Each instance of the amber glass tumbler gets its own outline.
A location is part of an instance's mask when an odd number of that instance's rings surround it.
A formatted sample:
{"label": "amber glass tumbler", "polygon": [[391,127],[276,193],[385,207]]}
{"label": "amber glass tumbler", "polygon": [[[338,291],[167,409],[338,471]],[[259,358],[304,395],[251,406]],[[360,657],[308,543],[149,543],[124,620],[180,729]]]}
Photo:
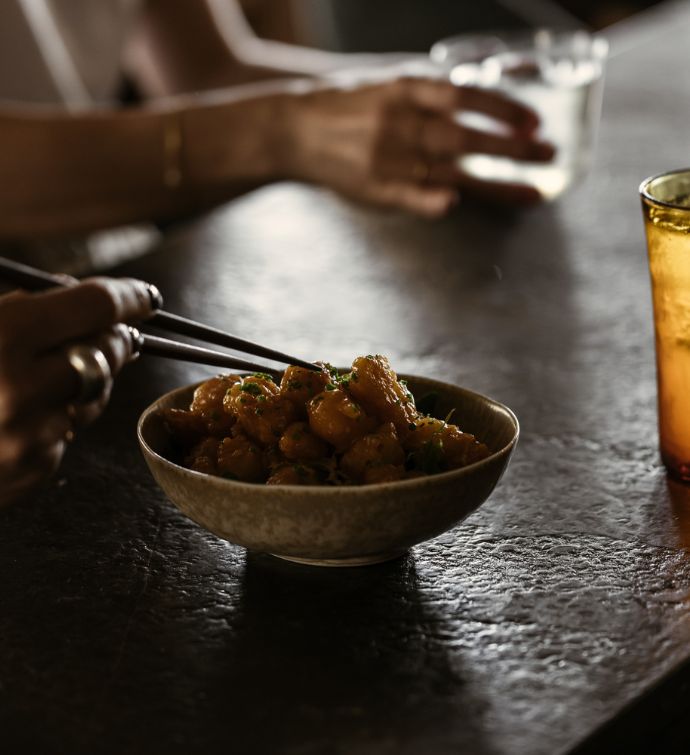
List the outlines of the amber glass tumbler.
{"label": "amber glass tumbler", "polygon": [[654,312],[660,445],[662,461],[674,477],[690,483],[690,168],[658,175],[647,179],[640,186],[646,233]]}

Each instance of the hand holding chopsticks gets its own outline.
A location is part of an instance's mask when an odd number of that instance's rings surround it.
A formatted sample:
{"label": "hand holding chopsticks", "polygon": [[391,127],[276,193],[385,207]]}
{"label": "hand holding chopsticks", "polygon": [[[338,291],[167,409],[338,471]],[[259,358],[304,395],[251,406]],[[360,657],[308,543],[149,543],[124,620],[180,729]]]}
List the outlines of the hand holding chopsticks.
{"label": "hand holding chopsticks", "polygon": [[[160,310],[162,298],[155,286],[149,286],[149,294],[156,312],[145,324],[158,328],[275,361],[317,371],[321,369],[319,366],[301,359],[180,316]],[[130,331],[136,353],[146,354],[221,367],[250,371],[277,372],[272,368],[251,362],[217,351],[146,334],[132,327]],[[29,290],[41,290],[54,287],[63,287],[72,285],[65,276],[55,275],[0,257],[0,279]]]}

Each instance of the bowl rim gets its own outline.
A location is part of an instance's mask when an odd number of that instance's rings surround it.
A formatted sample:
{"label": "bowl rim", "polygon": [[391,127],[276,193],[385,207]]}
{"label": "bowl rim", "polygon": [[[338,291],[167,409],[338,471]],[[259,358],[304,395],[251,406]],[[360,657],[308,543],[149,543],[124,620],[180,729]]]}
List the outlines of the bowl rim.
{"label": "bowl rim", "polygon": [[[460,468],[421,477],[387,482],[356,485],[331,486],[327,485],[285,485],[269,486],[264,483],[255,483],[239,481],[195,471],[174,462],[154,450],[143,437],[143,426],[147,419],[159,409],[159,405],[173,395],[195,389],[209,378],[171,390],[160,396],[143,410],[137,422],[137,438],[143,451],[155,458],[165,466],[193,479],[211,478],[218,485],[227,486],[228,490],[252,492],[277,490],[295,493],[310,497],[316,497],[325,493],[332,496],[356,492],[364,492],[398,488],[406,490],[456,478],[461,478],[511,452],[517,443],[520,435],[520,425],[516,414],[506,405],[488,396],[457,385],[422,376],[405,373],[397,373],[399,377],[405,380],[423,380],[441,388],[458,390],[472,397],[487,401],[496,408],[504,412],[513,423],[515,428],[512,436],[508,442],[485,458]],[[248,376],[254,373],[241,373]]]}

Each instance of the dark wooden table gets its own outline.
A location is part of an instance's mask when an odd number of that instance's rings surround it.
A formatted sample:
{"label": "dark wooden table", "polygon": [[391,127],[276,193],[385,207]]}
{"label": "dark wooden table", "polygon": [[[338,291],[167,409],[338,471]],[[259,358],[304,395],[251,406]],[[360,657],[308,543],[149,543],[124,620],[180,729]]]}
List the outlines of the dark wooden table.
{"label": "dark wooden table", "polygon": [[322,570],[293,565],[222,542],[180,515],[155,486],[136,447],[135,422],[143,407],[162,393],[213,371],[149,358],[126,369],[103,420],[80,436],[51,491],[0,514],[0,751],[9,753],[286,753],[445,754],[601,752],[680,752],[688,743],[690,628],[690,489],[669,482],[658,460],[651,306],[637,187],[643,176],[689,163],[688,7],[678,4],[618,30],[608,74],[597,166],[585,182],[555,204],[512,214],[467,203],[450,219],[434,224],[354,207],[322,191],[295,185],[268,187],[174,233],[156,253],[119,271],[155,281],[167,295],[168,308],[303,355],[343,364],[359,353],[386,352],[399,370],[457,382],[500,399],[517,411],[523,435],[510,469],[489,501],[459,527],[397,561],[364,569]]}

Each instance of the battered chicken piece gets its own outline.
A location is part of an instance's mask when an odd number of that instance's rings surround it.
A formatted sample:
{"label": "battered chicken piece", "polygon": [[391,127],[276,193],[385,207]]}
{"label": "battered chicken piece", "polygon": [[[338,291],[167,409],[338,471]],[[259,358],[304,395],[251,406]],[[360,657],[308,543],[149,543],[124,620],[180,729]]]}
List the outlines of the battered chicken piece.
{"label": "battered chicken piece", "polygon": [[366,470],[362,482],[364,484],[374,484],[398,481],[407,477],[404,467],[396,465],[383,464]]}
{"label": "battered chicken piece", "polygon": [[374,429],[377,424],[375,419],[367,415],[359,405],[343,389],[334,387],[324,391],[313,398],[307,405],[310,428],[315,435],[329,443],[335,447],[336,452],[342,452],[351,446],[354,442]]}
{"label": "battered chicken piece", "polygon": [[244,378],[234,375],[213,377],[196,388],[189,410],[168,409],[161,413],[180,454],[187,450],[185,464],[196,471],[224,476],[230,479],[274,485],[330,485],[383,483],[423,476],[461,467],[488,456],[490,451],[484,444],[445,421],[420,414],[404,382],[399,380],[384,356],[357,357],[350,373],[339,375],[327,365],[319,372],[288,366],[278,387],[269,375],[258,373]]}
{"label": "battered chicken piece", "polygon": [[163,418],[168,430],[177,443],[183,446],[189,447],[201,440],[205,436],[211,435],[218,437],[223,437],[229,433],[236,420],[235,416],[227,414],[223,407],[223,400],[226,392],[232,385],[240,380],[239,376],[229,375],[212,378],[199,385],[194,392],[193,398],[189,409],[167,409],[163,411]]}
{"label": "battered chicken piece", "polygon": [[234,414],[243,430],[252,438],[264,446],[275,445],[288,427],[296,418],[296,412],[292,402],[280,395],[278,386],[267,377],[256,375],[242,379],[233,385],[224,398],[225,411]]}
{"label": "battered chicken piece", "polygon": [[410,453],[414,467],[424,472],[431,473],[462,467],[489,456],[490,452],[486,445],[477,441],[473,435],[461,431],[457,426],[448,424],[444,421],[430,417],[420,417],[414,424],[415,429],[410,431],[404,441],[404,449]]}
{"label": "battered chicken piece", "polygon": [[220,375],[204,382],[196,388],[190,408],[191,413],[204,419],[208,427],[208,433],[219,437],[223,437],[228,434],[237,419],[232,414],[228,414],[224,409],[223,401],[227,392],[232,386],[241,381],[240,375]]}
{"label": "battered chicken piece", "polygon": [[369,414],[378,417],[381,422],[393,422],[400,438],[404,438],[407,433],[409,425],[415,421],[417,414],[413,397],[405,385],[398,380],[386,357],[371,355],[354,359],[351,376],[348,382],[348,390]]}
{"label": "battered chicken piece", "polygon": [[188,448],[199,442],[203,438],[208,435],[208,424],[204,418],[188,410],[171,408],[163,410],[162,415],[165,426],[175,443]]}
{"label": "battered chicken piece", "polygon": [[284,464],[277,468],[266,481],[266,485],[306,485],[310,486],[322,484],[315,470],[307,465],[295,464]]}
{"label": "battered chicken piece", "polygon": [[195,471],[207,474],[218,474],[217,460],[220,441],[216,438],[212,437],[208,437],[195,445],[185,459],[185,465]]}
{"label": "battered chicken piece", "polygon": [[246,482],[261,482],[265,479],[266,473],[262,451],[257,444],[241,431],[235,431],[234,437],[227,437],[221,442],[218,450],[217,473],[221,476]]}
{"label": "battered chicken piece", "polygon": [[279,449],[289,461],[311,461],[323,458],[329,455],[329,447],[324,441],[312,433],[308,423],[304,422],[295,422],[288,427],[279,442]]}
{"label": "battered chicken piece", "polygon": [[280,385],[280,392],[283,397],[291,401],[295,405],[297,416],[305,419],[307,415],[306,405],[309,400],[324,390],[327,384],[331,381],[331,377],[326,368],[318,372],[295,366],[289,366],[284,373]]}
{"label": "battered chicken piece", "polygon": [[342,471],[352,480],[359,483],[366,482],[368,477],[379,478],[386,478],[377,481],[388,481],[392,479],[400,479],[404,474],[405,452],[399,441],[394,424],[390,422],[383,425],[374,433],[366,435],[353,443],[351,447],[343,454],[340,463]]}
{"label": "battered chicken piece", "polygon": [[331,458],[314,462],[298,463],[283,462],[274,469],[265,484],[278,485],[341,485],[344,481],[341,475],[338,471],[335,459]]}

